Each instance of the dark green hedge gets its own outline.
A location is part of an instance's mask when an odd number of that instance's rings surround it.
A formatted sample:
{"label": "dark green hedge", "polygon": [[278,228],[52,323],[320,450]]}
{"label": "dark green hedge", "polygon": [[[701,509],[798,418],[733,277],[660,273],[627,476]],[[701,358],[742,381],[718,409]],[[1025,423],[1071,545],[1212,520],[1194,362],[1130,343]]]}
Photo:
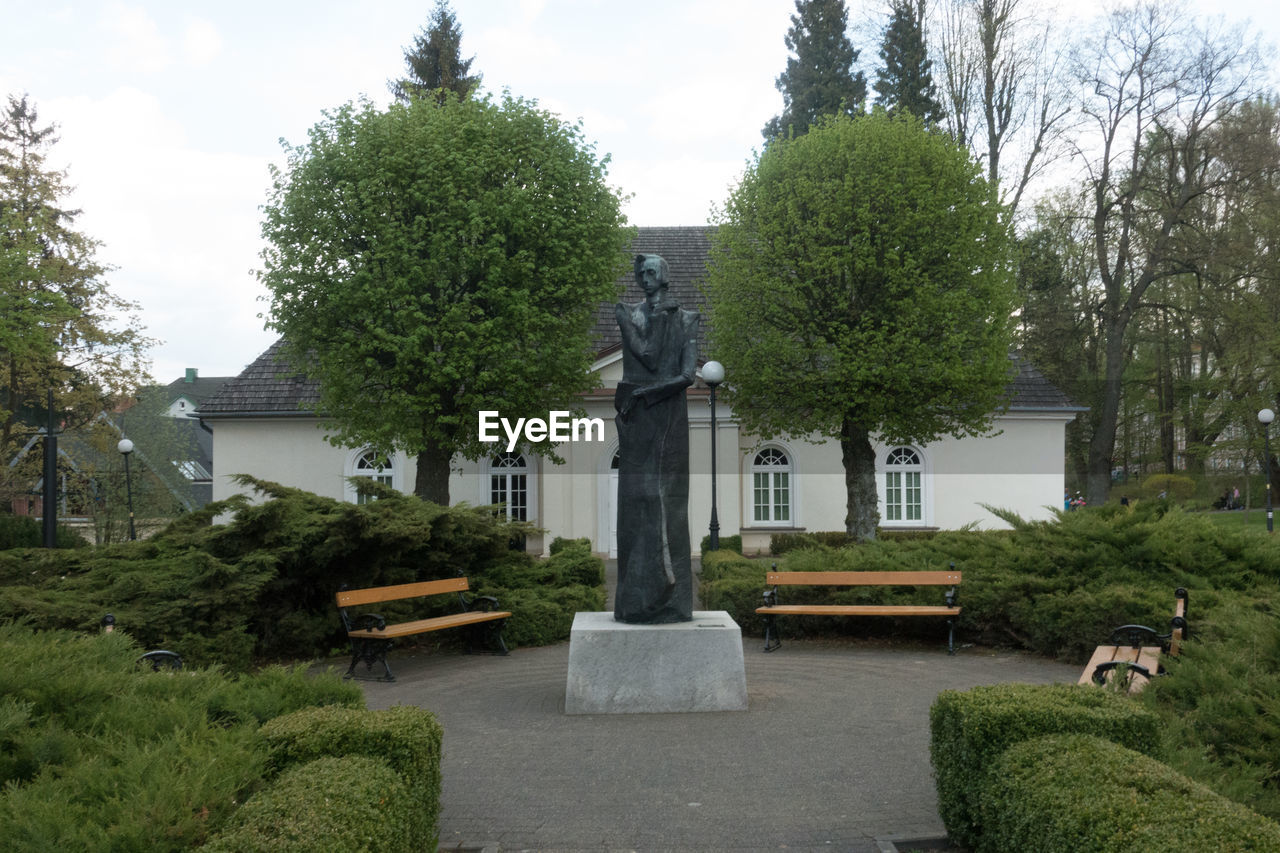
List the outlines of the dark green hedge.
{"label": "dark green hedge", "polygon": [[271,786],[255,795],[237,811],[226,830],[200,849],[220,853],[275,853],[279,851],[385,851],[392,853],[429,849],[414,846],[408,832],[415,822],[414,802],[403,779],[382,760],[352,754],[344,757],[323,757],[286,770]]}
{"label": "dark green hedge", "polygon": [[730,613],[746,635],[760,635],[763,630],[763,620],[753,612],[761,605],[766,575],[775,561],[764,559],[750,559],[732,551],[723,550],[709,553],[703,555],[699,585],[699,598],[707,610],[724,610]]}
{"label": "dark green hedge", "polygon": [[[0,513],[0,551],[17,548],[37,548],[43,546],[43,530],[42,521],[30,516],[17,516]],[[91,546],[87,540],[65,525],[57,525],[55,535],[55,548],[85,548]]]}
{"label": "dark green hedge", "polygon": [[[523,643],[552,642],[567,636],[574,614],[565,607],[593,597],[603,601],[603,562],[581,541],[562,542],[548,561],[508,549],[511,539],[533,532],[531,526],[497,517],[489,508],[442,507],[368,483],[363,488],[378,492],[378,499],[359,506],[244,477],[268,499],[257,505],[239,497],[187,515],[145,541],[75,551],[20,550],[0,551],[0,618],[25,618],[35,627],[94,631],[106,611],[147,647],[170,648],[193,664],[218,663],[245,671],[256,660],[313,658],[345,646],[333,596],[343,586],[362,588],[467,575],[473,590],[487,590],[514,612],[512,637]],[[424,602],[392,604],[379,608],[389,619],[423,618],[457,610],[457,601],[446,595]],[[459,643],[458,632],[438,632],[429,642]],[[230,515],[227,524],[211,524],[214,516]],[[579,588],[599,588],[598,597]]]}
{"label": "dark green hedge", "polygon": [[[734,552],[740,555],[742,554],[742,539],[741,535],[723,536],[719,537],[719,550]],[[710,551],[710,536],[706,535],[702,537],[700,548],[700,553],[704,558]]]}
{"label": "dark green hedge", "polygon": [[980,805],[984,785],[1001,754],[1013,744],[1050,734],[1083,733],[1106,737],[1131,748],[1154,754],[1160,745],[1160,718],[1118,693],[1076,685],[1042,685],[1008,684],[977,687],[966,692],[948,691],[939,694],[930,711],[930,753],[938,792],[939,812],[951,838],[963,847],[974,848],[983,836]]}
{"label": "dark green hedge", "polygon": [[267,743],[272,766],[284,769],[327,756],[341,757],[366,756],[385,762],[405,784],[409,795],[411,819],[406,828],[411,850],[434,850],[438,839],[438,820],[440,803],[442,730],[434,715],[424,709],[411,706],[398,706],[382,711],[329,707],[305,709],[270,721],[260,730]]}
{"label": "dark green hedge", "polygon": [[28,626],[0,623],[0,826],[6,851],[88,850],[188,851],[221,827],[248,797],[260,788],[267,773],[267,751],[258,731],[263,720],[313,704],[364,705],[360,689],[331,675],[310,677],[302,668],[269,667],[258,674],[231,676],[215,669],[188,668],[178,672],[153,672],[135,665],[143,649],[122,630],[106,636],[57,631],[33,632]]}
{"label": "dark green hedge", "polygon": [[973,849],[979,853],[1004,853],[1016,850],[1065,851],[1072,853],[1184,853],[1188,851],[1280,851],[1280,825],[1212,792],[1154,759],[1095,735],[1069,734],[1030,740],[1009,748],[990,769],[981,802],[981,832]]}

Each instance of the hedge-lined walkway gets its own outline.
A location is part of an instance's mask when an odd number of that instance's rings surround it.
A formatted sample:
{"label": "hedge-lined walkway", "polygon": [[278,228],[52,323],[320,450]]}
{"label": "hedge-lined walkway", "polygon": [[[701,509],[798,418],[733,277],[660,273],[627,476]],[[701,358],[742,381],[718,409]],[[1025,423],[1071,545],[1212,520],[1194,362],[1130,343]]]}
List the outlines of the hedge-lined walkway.
{"label": "hedge-lined walkway", "polygon": [[444,728],[443,796],[440,823],[441,849],[670,850],[805,850],[880,851],[877,841],[943,837],[928,756],[928,710],[939,691],[1004,682],[1074,682],[1080,669],[1027,655],[964,648],[952,658],[941,648],[897,648],[870,644],[791,641],[779,652],[764,655],[756,638],[745,639],[749,708],[748,712],[568,717],[562,714],[569,645],[515,650],[510,657],[392,654],[397,683],[362,683],[371,709],[413,703],[435,712]]}

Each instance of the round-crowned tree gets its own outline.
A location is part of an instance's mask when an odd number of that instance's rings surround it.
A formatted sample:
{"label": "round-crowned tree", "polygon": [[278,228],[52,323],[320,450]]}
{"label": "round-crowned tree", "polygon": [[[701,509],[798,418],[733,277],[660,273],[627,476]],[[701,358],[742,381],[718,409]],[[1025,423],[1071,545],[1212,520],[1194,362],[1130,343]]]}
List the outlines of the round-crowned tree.
{"label": "round-crowned tree", "polygon": [[988,432],[1011,377],[1009,355],[1013,285],[1008,240],[996,196],[966,152],[907,113],[892,118],[879,110],[867,116],[826,118],[803,136],[777,140],[758,153],[720,212],[706,287],[710,310],[712,350],[733,378],[725,391],[745,429],[764,438],[783,434],[836,438],[841,443],[847,488],[847,533],[859,539],[873,538],[878,519],[873,440],[925,444],[948,434],[957,437]]}
{"label": "round-crowned tree", "polygon": [[546,412],[589,385],[590,331],[596,307],[614,297],[628,239],[618,194],[605,183],[608,158],[598,158],[578,125],[567,124],[528,101],[505,97],[417,99],[380,109],[368,103],[349,104],[325,115],[303,146],[286,146],[287,164],[273,170],[273,188],[265,209],[262,281],[269,291],[268,327],[280,332],[289,361],[319,381],[321,413],[330,421],[331,442],[402,450],[417,458],[416,495],[447,505],[450,459],[456,454],[477,459],[494,448],[478,440],[477,411]]}

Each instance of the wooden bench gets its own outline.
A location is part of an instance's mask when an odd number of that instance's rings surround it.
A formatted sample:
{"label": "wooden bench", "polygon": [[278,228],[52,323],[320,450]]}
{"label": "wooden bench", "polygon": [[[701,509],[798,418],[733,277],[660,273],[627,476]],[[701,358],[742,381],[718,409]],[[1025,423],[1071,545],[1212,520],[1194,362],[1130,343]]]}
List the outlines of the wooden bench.
{"label": "wooden bench", "polygon": [[[784,615],[805,616],[946,616],[949,629],[948,652],[954,654],[954,621],[961,609],[955,605],[956,589],[961,582],[961,574],[952,565],[948,571],[827,572],[768,572],[766,582],[774,588],[764,591],[764,604],[755,611],[765,618],[765,652],[771,652],[781,646],[775,617]],[[946,605],[810,605],[781,603],[778,592],[780,586],[951,586],[945,594]]]}
{"label": "wooden bench", "polygon": [[1112,683],[1117,677],[1121,678],[1126,693],[1137,693],[1147,685],[1153,676],[1164,672],[1159,656],[1163,653],[1178,657],[1183,642],[1188,638],[1187,608],[1188,594],[1186,589],[1178,588],[1175,592],[1175,604],[1170,633],[1161,635],[1148,626],[1130,624],[1117,627],[1111,633],[1108,644],[1098,646],[1084,670],[1078,683],[1104,685]]}
{"label": "wooden bench", "polygon": [[[343,626],[351,643],[353,657],[345,678],[354,678],[357,662],[364,661],[368,672],[375,663],[381,663],[386,674],[377,680],[390,682],[395,680],[386,661],[386,654],[395,639],[458,627],[468,627],[468,653],[474,652],[481,634],[487,634],[496,645],[495,653],[506,655],[508,651],[501,635],[502,624],[512,614],[497,610],[498,600],[491,596],[466,597],[469,587],[468,578],[458,578],[343,591],[336,593],[336,600]],[[431,597],[456,593],[463,612],[389,625],[378,613],[361,613],[353,620],[348,617],[346,608],[378,603]]]}

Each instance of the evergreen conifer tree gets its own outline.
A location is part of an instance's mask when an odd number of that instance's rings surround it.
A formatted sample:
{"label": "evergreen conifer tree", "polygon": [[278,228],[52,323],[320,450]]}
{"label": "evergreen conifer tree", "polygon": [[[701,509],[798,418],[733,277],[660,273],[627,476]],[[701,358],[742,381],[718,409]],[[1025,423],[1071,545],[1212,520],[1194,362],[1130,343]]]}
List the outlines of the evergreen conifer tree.
{"label": "evergreen conifer tree", "polygon": [[879,54],[882,63],[874,87],[878,104],[890,112],[906,111],[921,119],[929,127],[943,120],[943,112],[932,77],[930,60],[927,55],[924,34],[926,0],[890,0],[890,21],[885,31]]}
{"label": "evergreen conifer tree", "polygon": [[786,69],[776,80],[776,87],[784,96],[784,111],[771,119],[761,131],[767,140],[786,134],[804,135],[819,116],[842,113],[853,114],[861,112],[866,96],[866,82],[863,73],[852,71],[858,55],[847,35],[847,10],[843,0],[795,0],[796,14],[791,17],[792,26],[785,38],[786,45],[793,55],[788,58]]}
{"label": "evergreen conifer tree", "polygon": [[474,57],[462,60],[460,46],[462,34],[455,15],[446,0],[438,0],[430,16],[430,25],[415,36],[413,45],[404,52],[408,75],[389,84],[391,91],[398,101],[405,103],[414,98],[435,93],[438,100],[442,97],[440,90],[451,92],[461,99],[466,97],[481,83],[481,75],[469,73]]}

